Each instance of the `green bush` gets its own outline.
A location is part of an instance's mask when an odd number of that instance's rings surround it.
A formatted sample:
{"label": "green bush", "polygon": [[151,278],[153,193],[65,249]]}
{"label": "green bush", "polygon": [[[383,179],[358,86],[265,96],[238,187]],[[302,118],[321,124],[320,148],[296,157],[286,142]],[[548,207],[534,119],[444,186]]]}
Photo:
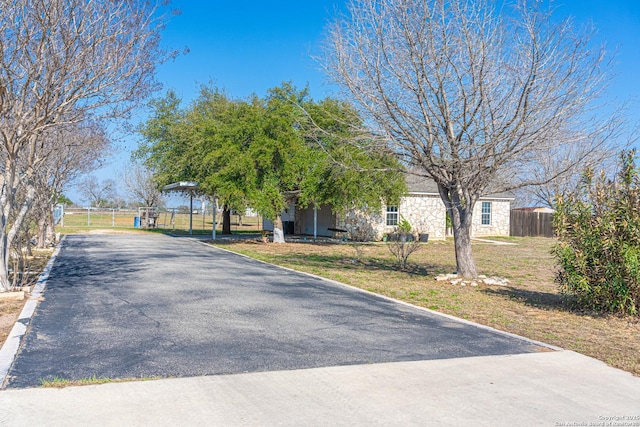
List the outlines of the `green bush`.
{"label": "green bush", "polygon": [[406,220],[401,214],[401,218],[397,225],[397,231],[400,233],[410,233],[411,231],[411,225],[408,220]]}
{"label": "green bush", "polygon": [[635,151],[629,151],[621,156],[620,172],[617,180],[608,180],[602,172],[596,179],[591,171],[586,171],[580,189],[574,194],[557,197],[554,218],[554,228],[559,241],[553,249],[560,268],[557,274],[557,281],[563,294],[574,297],[581,307],[603,312],[632,314],[637,315],[640,304],[640,181],[639,170],[634,165]]}

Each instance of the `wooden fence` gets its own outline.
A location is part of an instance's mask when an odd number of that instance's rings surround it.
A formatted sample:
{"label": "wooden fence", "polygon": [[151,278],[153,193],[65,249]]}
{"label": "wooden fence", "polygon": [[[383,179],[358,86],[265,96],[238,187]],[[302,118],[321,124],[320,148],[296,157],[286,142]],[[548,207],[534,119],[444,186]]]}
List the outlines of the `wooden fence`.
{"label": "wooden fence", "polygon": [[552,222],[552,213],[533,212],[516,210],[511,210],[510,215],[510,235],[523,237],[528,236],[533,237],[537,236],[546,237],[554,237]]}

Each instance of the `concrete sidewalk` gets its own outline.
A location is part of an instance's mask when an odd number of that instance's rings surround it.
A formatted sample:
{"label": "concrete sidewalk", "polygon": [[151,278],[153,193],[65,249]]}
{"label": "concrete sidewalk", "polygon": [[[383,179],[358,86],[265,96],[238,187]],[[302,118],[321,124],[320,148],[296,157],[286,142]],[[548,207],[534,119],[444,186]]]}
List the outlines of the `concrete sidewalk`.
{"label": "concrete sidewalk", "polygon": [[596,360],[570,351],[335,367],[301,370],[144,381],[57,389],[36,388],[0,391],[0,424],[11,426],[37,425],[42,426],[83,426],[88,425],[121,426],[165,426],[188,425],[252,426],[347,425],[351,426],[464,425],[487,426],[540,425],[554,426],[567,425],[640,425],[640,379]]}

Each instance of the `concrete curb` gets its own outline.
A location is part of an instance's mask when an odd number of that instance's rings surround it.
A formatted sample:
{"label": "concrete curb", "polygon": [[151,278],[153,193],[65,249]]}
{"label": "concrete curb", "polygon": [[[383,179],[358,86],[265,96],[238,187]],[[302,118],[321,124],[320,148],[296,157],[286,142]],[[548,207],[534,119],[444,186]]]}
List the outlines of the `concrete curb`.
{"label": "concrete curb", "polygon": [[445,318],[449,320],[472,326],[495,333],[527,342],[531,344],[549,349],[555,351],[563,351],[564,349],[553,345],[531,339],[511,333],[503,331],[471,321],[416,305],[389,297],[333,280],[309,273],[296,270],[290,268],[277,265],[241,254],[218,246],[214,246],[204,242],[198,241],[201,244],[218,249],[262,263],[280,268],[289,271],[309,276],[318,279],[324,280],[339,286],[380,298],[389,301],[430,313],[430,314]]}
{"label": "concrete curb", "polygon": [[26,303],[10,333],[0,351],[0,389],[4,389],[8,372],[12,365],[19,348],[22,339],[26,332],[32,316],[44,291],[50,272],[57,257],[62,247],[66,236],[64,236],[59,243],[40,276],[33,290],[29,299]]}

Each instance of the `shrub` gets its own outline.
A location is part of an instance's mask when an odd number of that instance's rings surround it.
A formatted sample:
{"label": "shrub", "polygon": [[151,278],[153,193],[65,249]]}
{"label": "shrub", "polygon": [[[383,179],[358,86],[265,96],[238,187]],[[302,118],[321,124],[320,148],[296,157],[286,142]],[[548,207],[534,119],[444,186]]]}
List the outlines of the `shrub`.
{"label": "shrub", "polygon": [[637,315],[640,304],[640,181],[639,170],[634,165],[635,151],[629,151],[621,156],[620,172],[617,180],[608,180],[602,172],[596,179],[591,171],[586,171],[581,185],[576,193],[557,197],[554,218],[554,228],[559,241],[553,249],[560,267],[556,279],[563,294],[574,297],[581,307],[603,312],[622,313]]}
{"label": "shrub", "polygon": [[421,246],[418,238],[411,233],[411,224],[402,216],[397,226],[397,233],[388,240],[387,245],[390,251],[396,258],[398,265],[403,269],[407,268],[408,257],[414,252],[418,250]]}
{"label": "shrub", "polygon": [[397,225],[397,231],[400,233],[410,233],[411,231],[411,225],[408,220],[406,220],[401,214],[401,218]]}

